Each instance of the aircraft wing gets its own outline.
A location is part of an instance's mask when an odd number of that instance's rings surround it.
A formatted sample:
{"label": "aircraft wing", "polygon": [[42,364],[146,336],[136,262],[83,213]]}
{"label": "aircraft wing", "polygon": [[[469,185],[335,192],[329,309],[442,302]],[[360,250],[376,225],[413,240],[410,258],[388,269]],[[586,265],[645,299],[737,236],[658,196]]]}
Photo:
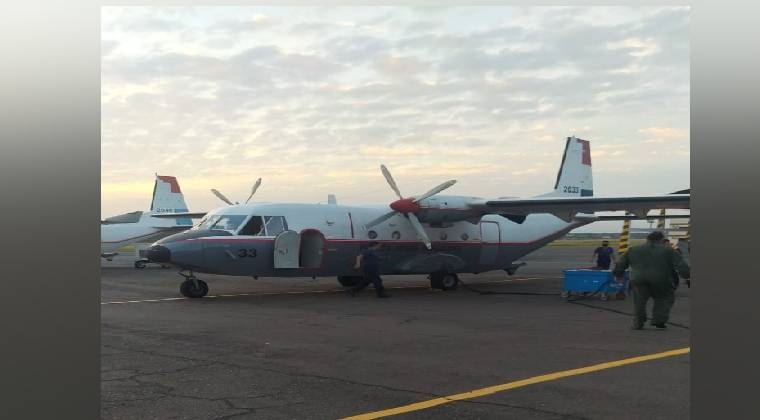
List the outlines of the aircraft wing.
{"label": "aircraft wing", "polygon": [[207,212],[185,212],[183,213],[170,213],[156,214],[152,214],[151,217],[162,218],[201,218],[207,214]]}
{"label": "aircraft wing", "polygon": [[642,217],[634,214],[618,215],[606,215],[584,214],[576,214],[574,219],[578,220],[603,221],[614,221],[637,220],[648,220],[671,219],[686,219],[690,218],[690,214],[672,215],[649,214]]}
{"label": "aircraft wing", "polygon": [[485,213],[499,214],[514,220],[522,218],[530,214],[545,213],[552,214],[568,222],[576,218],[579,212],[588,216],[598,211],[626,211],[642,218],[646,218],[648,211],[654,209],[688,209],[690,205],[690,194],[666,194],[668,195],[628,197],[542,197],[521,199],[517,198],[490,200],[471,206],[479,209]]}

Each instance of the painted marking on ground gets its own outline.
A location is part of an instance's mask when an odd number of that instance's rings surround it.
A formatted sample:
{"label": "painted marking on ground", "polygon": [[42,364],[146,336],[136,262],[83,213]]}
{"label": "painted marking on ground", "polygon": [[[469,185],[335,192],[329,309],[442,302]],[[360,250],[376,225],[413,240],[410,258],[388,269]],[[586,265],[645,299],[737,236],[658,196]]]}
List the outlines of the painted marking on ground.
{"label": "painted marking on ground", "polygon": [[426,409],[440,405],[463,400],[467,400],[526,386],[594,372],[617,367],[686,354],[690,353],[690,347],[686,347],[658,353],[640,356],[563,371],[542,375],[507,383],[461,393],[379,411],[348,417],[342,420],[365,420],[381,418],[421,410]]}
{"label": "painted marking on ground", "polygon": [[[344,293],[346,289],[332,289],[328,290],[289,291],[247,293],[209,295],[203,298],[235,297],[252,296],[267,296],[282,295],[305,294],[330,293]],[[137,303],[162,302],[191,299],[186,297],[169,297],[165,298],[158,298],[133,300],[101,302],[101,305],[130,304]],[[482,282],[475,285],[493,284],[542,279],[541,277],[534,277],[530,278],[521,278],[497,280]],[[386,287],[386,289],[429,289],[429,286],[421,286],[394,286]]]}

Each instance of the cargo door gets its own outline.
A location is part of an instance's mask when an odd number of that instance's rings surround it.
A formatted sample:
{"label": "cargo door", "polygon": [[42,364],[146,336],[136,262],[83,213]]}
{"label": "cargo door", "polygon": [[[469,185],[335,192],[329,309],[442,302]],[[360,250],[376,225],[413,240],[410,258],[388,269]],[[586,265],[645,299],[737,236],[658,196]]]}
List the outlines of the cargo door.
{"label": "cargo door", "polygon": [[496,258],[498,253],[498,249],[500,241],[500,230],[498,222],[485,221],[480,222],[481,236],[481,251],[479,265],[492,265],[496,263]]}
{"label": "cargo door", "polygon": [[287,230],[280,233],[275,237],[273,257],[274,259],[274,269],[295,268],[299,268],[299,259],[300,237],[297,232],[291,230]]}

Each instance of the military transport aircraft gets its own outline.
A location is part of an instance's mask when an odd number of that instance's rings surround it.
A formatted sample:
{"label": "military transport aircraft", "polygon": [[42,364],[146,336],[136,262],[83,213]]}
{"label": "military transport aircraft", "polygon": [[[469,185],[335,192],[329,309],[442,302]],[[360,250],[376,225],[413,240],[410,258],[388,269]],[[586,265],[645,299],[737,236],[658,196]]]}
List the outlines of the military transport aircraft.
{"label": "military transport aircraft", "polygon": [[[151,242],[174,233],[191,228],[193,223],[190,218],[185,215],[188,209],[176,178],[172,176],[161,176],[156,174],[152,203],[149,211],[136,211],[107,218],[101,221],[101,257],[111,260],[117,253],[118,249],[137,242]],[[167,218],[154,217],[158,214],[173,214],[182,213],[183,217]]]}
{"label": "military transport aircraft", "polygon": [[[650,209],[689,208],[691,194],[686,190],[667,195],[605,198],[593,196],[590,142],[569,136],[553,191],[533,198],[506,198],[490,199],[462,196],[446,196],[437,194],[456,183],[450,180],[418,196],[404,197],[387,168],[381,165],[381,171],[398,198],[388,208],[380,207],[292,203],[232,205],[211,211],[192,229],[160,239],[147,250],[150,261],[177,266],[185,280],[179,288],[183,296],[198,298],[208,294],[208,285],[193,274],[200,273],[259,277],[337,276],[340,285],[349,286],[357,283],[361,273],[353,268],[356,254],[371,240],[383,243],[380,274],[430,274],[431,287],[445,290],[456,288],[458,281],[457,273],[479,273],[494,270],[504,270],[511,274],[519,267],[514,261],[574,229],[594,221],[657,217],[646,215]],[[625,210],[633,214],[622,216],[600,216],[593,212]]]}

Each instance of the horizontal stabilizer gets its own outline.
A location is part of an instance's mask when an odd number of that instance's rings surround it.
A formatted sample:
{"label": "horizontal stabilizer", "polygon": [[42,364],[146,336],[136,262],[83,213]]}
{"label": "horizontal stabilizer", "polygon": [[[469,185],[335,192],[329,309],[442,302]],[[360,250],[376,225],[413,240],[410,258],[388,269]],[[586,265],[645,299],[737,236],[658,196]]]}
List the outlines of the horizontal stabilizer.
{"label": "horizontal stabilizer", "polygon": [[643,218],[649,210],[658,209],[690,209],[690,194],[669,194],[669,195],[626,197],[541,197],[522,199],[506,199],[492,200],[479,203],[472,203],[470,207],[481,211],[485,214],[498,214],[515,216],[544,213],[554,215],[564,220],[572,220],[579,212],[591,215],[597,212],[606,211],[626,211],[637,215]]}
{"label": "horizontal stabilizer", "polygon": [[205,216],[207,212],[184,212],[180,213],[171,213],[153,214],[152,217],[159,218],[201,218]]}

